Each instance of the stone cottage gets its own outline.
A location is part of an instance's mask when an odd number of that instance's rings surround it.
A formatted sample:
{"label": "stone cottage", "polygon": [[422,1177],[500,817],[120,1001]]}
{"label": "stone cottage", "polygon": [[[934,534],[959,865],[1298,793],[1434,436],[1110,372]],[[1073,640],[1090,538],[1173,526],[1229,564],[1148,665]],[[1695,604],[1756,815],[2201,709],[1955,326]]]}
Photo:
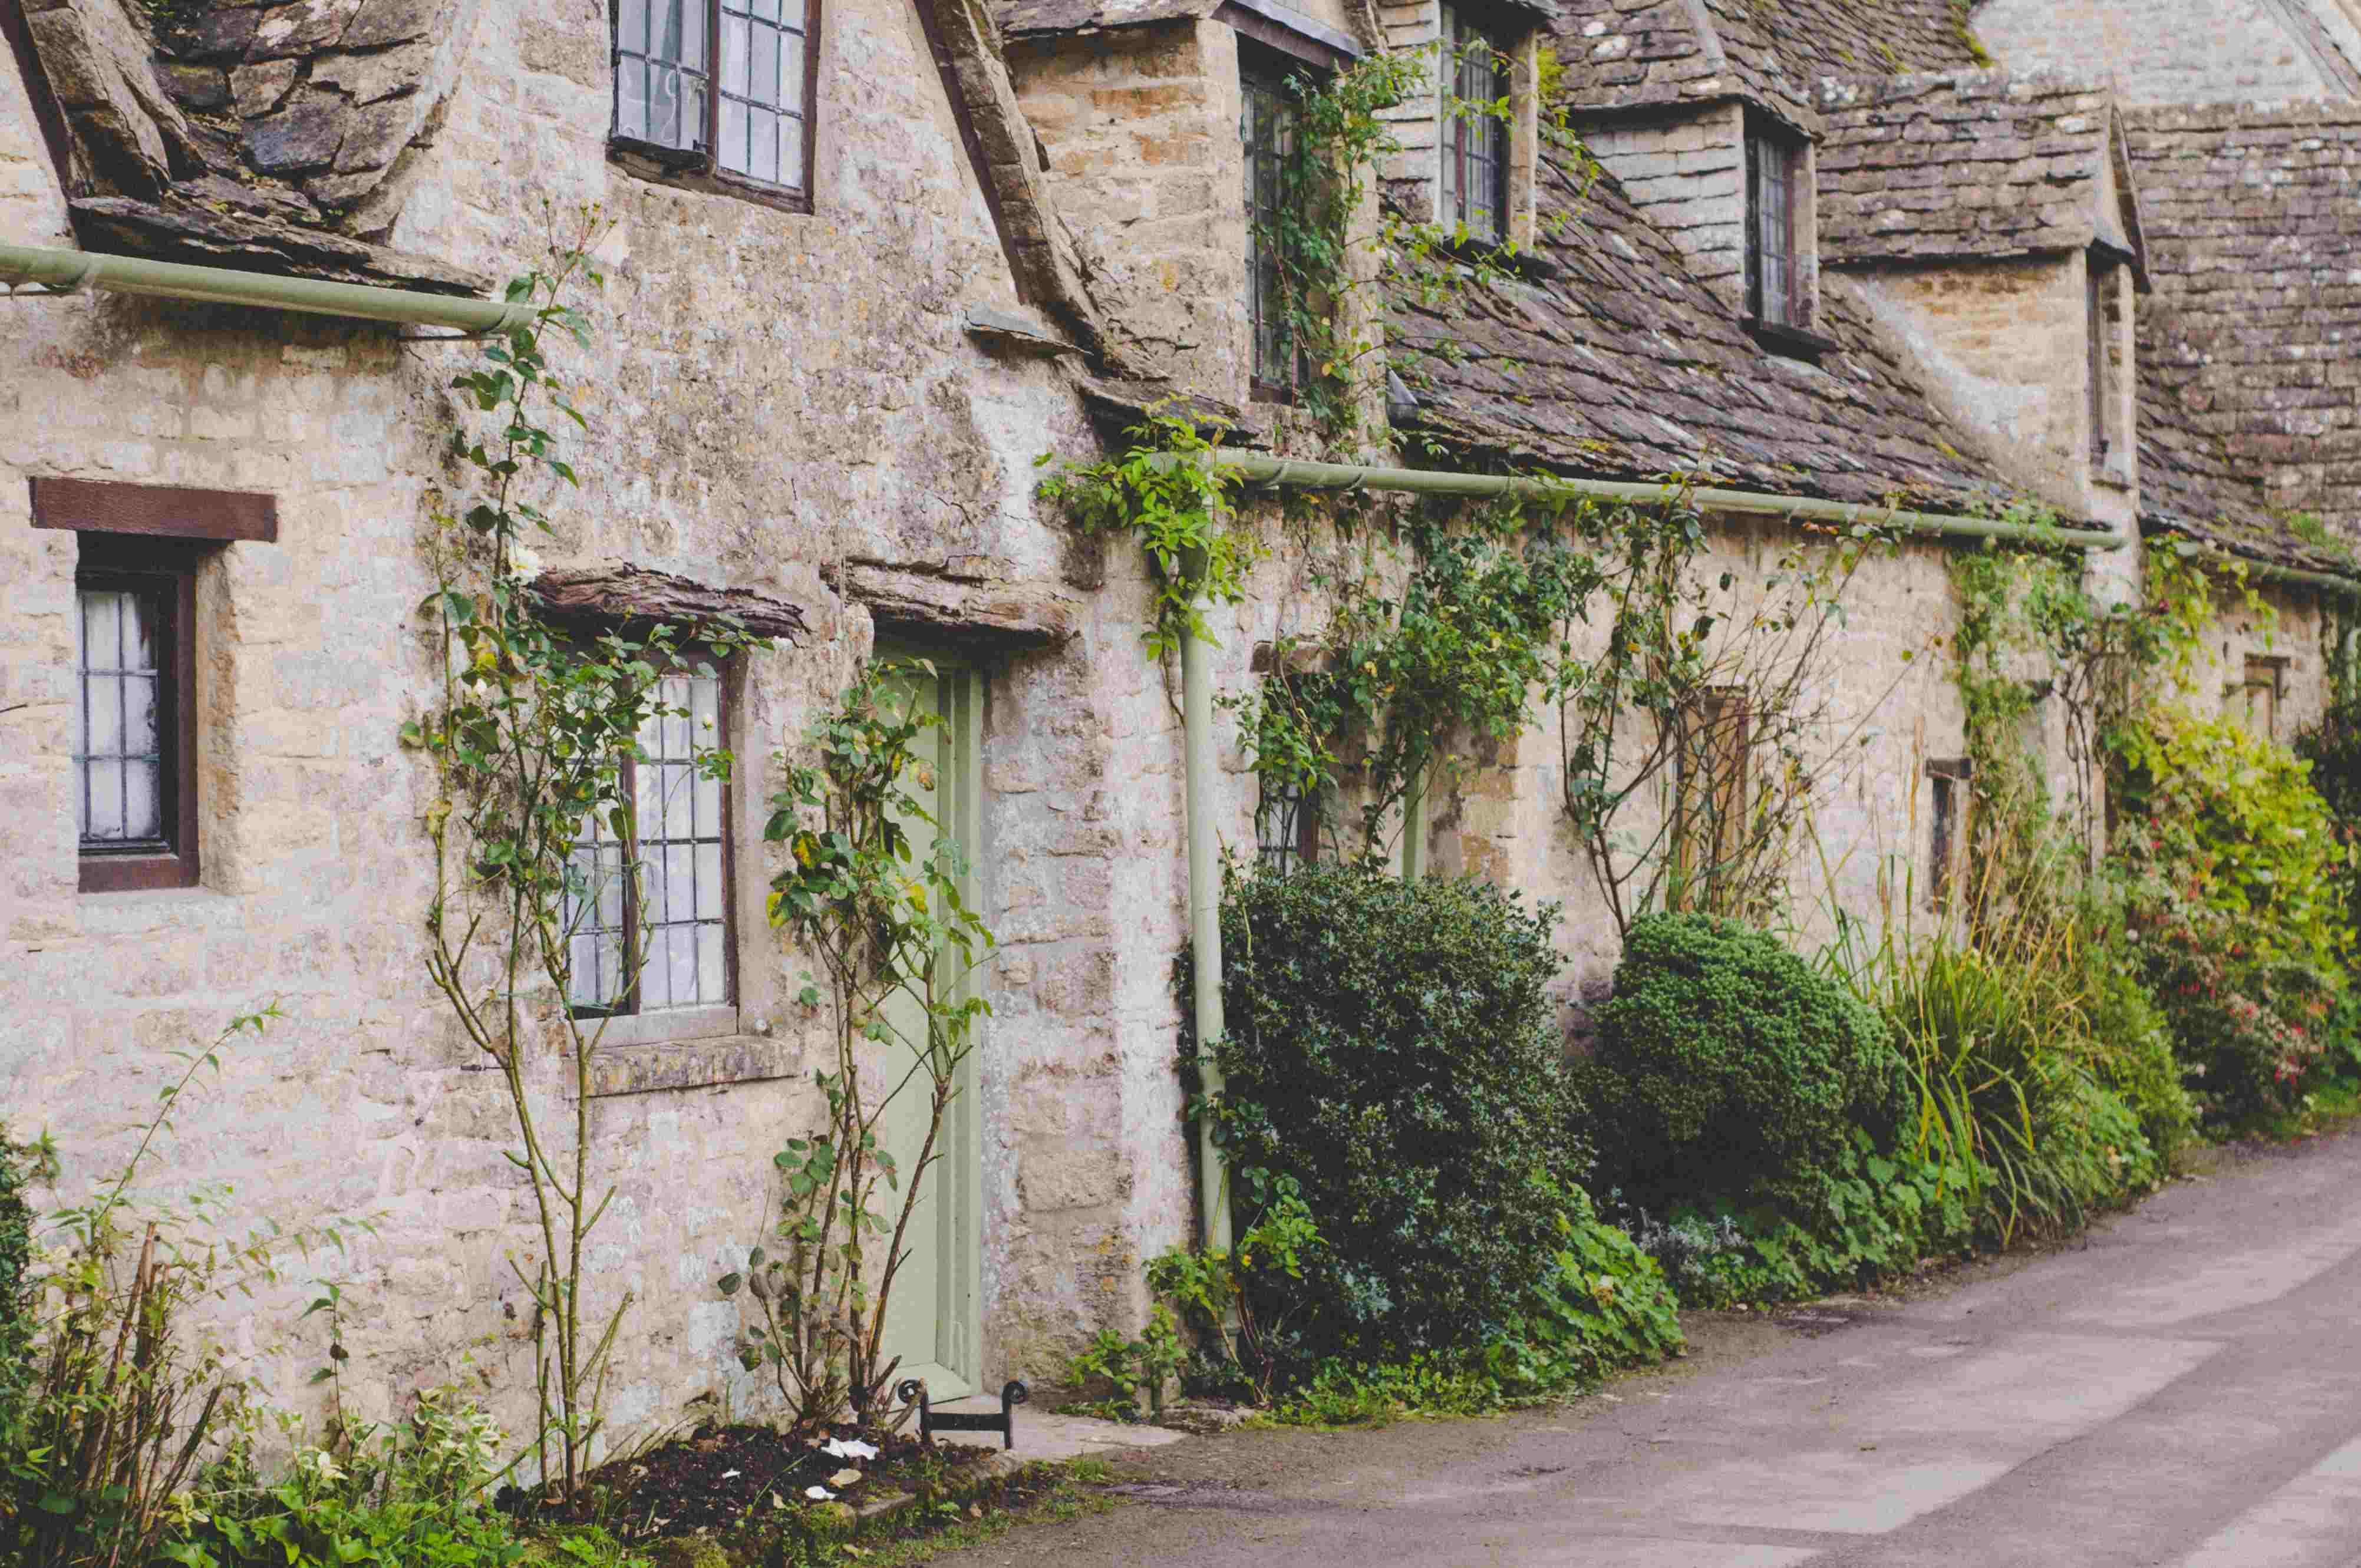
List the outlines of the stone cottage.
{"label": "stone cottage", "polygon": [[[1143,652],[1156,589],[1136,550],[1079,536],[1035,496],[1036,458],[1113,451],[1142,411],[1177,397],[1244,454],[1712,488],[1710,565],[1756,585],[1800,518],[1915,516],[1907,543],[1861,576],[1830,710],[1858,717],[1806,908],[1887,909],[1900,866],[1937,883],[1964,718],[1930,647],[1957,620],[1946,567],[1958,531],[2020,496],[2053,510],[2106,581],[2136,592],[2142,539],[2169,533],[2252,560],[2285,612],[2222,655],[2282,731],[2318,709],[2323,663],[2308,620],[2352,574],[2287,508],[2350,533],[2349,411],[2330,306],[2352,132],[2334,104],[2240,113],[2158,104],[2136,85],[2185,78],[2110,54],[1988,56],[1948,0],[300,0],[281,5],[0,0],[0,277],[18,285],[0,351],[1,1107],[18,1130],[52,1129],[81,1181],[119,1159],[181,1050],[273,997],[286,1014],[180,1111],[162,1187],[236,1183],[236,1213],[291,1226],[368,1218],[374,1229],[340,1262],[362,1389],[477,1378],[512,1422],[531,1399],[509,1253],[524,1234],[501,1090],[445,1016],[422,966],[430,779],[397,740],[436,676],[415,609],[430,584],[419,535],[449,469],[450,378],[473,347],[445,334],[593,206],[592,352],[561,359],[592,429],[547,550],[544,592],[584,614],[634,614],[647,585],[732,606],[780,637],[696,694],[739,759],[733,789],[674,847],[727,868],[637,936],[668,964],[600,1057],[593,1134],[617,1201],[598,1236],[597,1289],[635,1300],[619,1343],[612,1418],[628,1430],[761,1400],[732,1358],[740,1310],[711,1288],[765,1227],[773,1150],[812,1121],[824,1034],[764,914],[766,799],[814,714],[881,647],[938,660],[944,795],[972,850],[975,898],[1003,943],[922,1265],[928,1303],[895,1347],[943,1395],[1057,1368],[1062,1350],[1142,1312],[1139,1262],[1199,1225],[1177,1078],[1172,960],[1189,938],[1181,674]],[[1388,52],[1428,60],[1356,233],[1436,225],[1463,253],[1516,247],[1444,298],[1386,287],[1380,245],[1362,247],[1347,326],[1381,341],[1355,448],[1325,452],[1304,411],[1267,236],[1299,85]],[[1616,932],[1562,820],[1554,719],[1426,800],[1406,831],[1411,864],[1476,872],[1568,903],[1568,1014],[1613,962]],[[1293,545],[1257,566],[1246,603],[1212,612],[1213,685],[1248,690],[1259,649],[1317,620],[1319,593]],[[1250,854],[1272,806],[1221,723],[1199,826]],[[261,1376],[293,1396],[300,1258],[287,1288],[230,1325]],[[2225,247],[2261,245],[2278,296],[2224,297]],[[2327,60],[2353,59],[2322,0]]]}

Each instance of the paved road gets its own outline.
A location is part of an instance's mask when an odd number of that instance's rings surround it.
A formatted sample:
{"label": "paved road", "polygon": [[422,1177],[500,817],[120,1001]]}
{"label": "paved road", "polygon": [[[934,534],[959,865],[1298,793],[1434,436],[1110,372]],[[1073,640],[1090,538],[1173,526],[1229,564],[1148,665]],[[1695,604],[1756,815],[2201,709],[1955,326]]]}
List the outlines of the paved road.
{"label": "paved road", "polygon": [[1131,1564],[1547,1565],[1551,1568],[2355,1568],[2361,1563],[2361,1135],[2256,1157],[2158,1196],[2070,1250],[1982,1272],[1906,1304],[1837,1301],[1775,1323],[1709,1324],[1697,1358],[1675,1373],[1619,1382],[1610,1397],[1492,1422],[1408,1423],[1372,1434],[1246,1433],[1141,1454],[1133,1502],[1104,1517],[1020,1533],[947,1563],[1052,1568]]}

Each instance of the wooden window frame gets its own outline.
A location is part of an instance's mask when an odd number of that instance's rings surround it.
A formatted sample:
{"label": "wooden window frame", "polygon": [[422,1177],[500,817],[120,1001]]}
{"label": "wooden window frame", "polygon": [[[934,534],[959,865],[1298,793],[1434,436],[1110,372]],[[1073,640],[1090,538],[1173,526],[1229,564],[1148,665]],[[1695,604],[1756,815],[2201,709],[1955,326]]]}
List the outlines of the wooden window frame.
{"label": "wooden window frame", "polygon": [[[721,925],[725,996],[719,1000],[650,1010],[642,1006],[642,980],[647,965],[643,952],[623,996],[611,1005],[567,1003],[570,1015],[579,1020],[660,1020],[741,1006],[738,938],[736,773],[734,766],[719,783]],[[670,670],[659,670],[659,680],[666,674],[697,675],[696,664],[710,665],[716,683],[715,744],[727,750],[742,682],[743,659],[736,654],[717,658],[704,644],[691,643],[674,649]],[[635,805],[631,818],[633,838],[623,845],[626,868],[641,866],[637,781],[638,761],[634,751],[624,754],[618,775],[618,791]],[[640,875],[626,876],[622,890],[622,938],[627,956],[645,939],[639,928]]]}
{"label": "wooden window frame", "polygon": [[199,817],[196,574],[213,553],[233,542],[276,543],[279,524],[275,498],[268,494],[37,476],[27,481],[33,528],[77,533],[76,604],[77,671],[80,667],[81,592],[85,586],[140,585],[157,595],[168,655],[159,658],[157,697],[159,748],[159,790],[167,795],[168,851],[78,849],[78,887],[84,893],[146,891],[198,886],[202,872]]}
{"label": "wooden window frame", "polygon": [[[1257,863],[1282,875],[1319,861],[1323,817],[1317,792],[1275,787],[1266,780],[1259,788],[1256,812],[1256,844]],[[1283,817],[1283,837],[1267,836],[1267,823],[1272,816]]]}
{"label": "wooden window frame", "polygon": [[[114,850],[82,839],[78,850],[78,888],[82,893],[110,893],[183,888],[198,885],[202,871],[198,817],[195,576],[202,559],[199,549],[85,532],[75,576],[78,650],[82,617],[79,596],[85,590],[137,592],[153,596],[157,610],[158,675],[155,696],[159,762],[158,772],[159,815],[165,828],[160,848],[143,844]],[[76,685],[78,704],[88,701],[78,651]],[[77,723],[77,787],[87,787],[80,773],[83,729]]]}
{"label": "wooden window frame", "polygon": [[2246,712],[2240,718],[2253,735],[2253,707],[2257,691],[2267,694],[2268,704],[2268,716],[2259,738],[2268,741],[2278,741],[2278,718],[2285,699],[2285,679],[2290,662],[2286,656],[2248,654],[2244,656],[2239,690],[2246,704]]}
{"label": "wooden window frame", "polygon": [[[679,0],[685,5],[701,5],[706,24],[705,107],[700,141],[686,148],[621,135],[617,127],[620,109],[622,47],[619,0],[609,0],[609,156],[629,168],[645,162],[664,181],[729,194],[801,214],[813,213],[818,132],[822,0],[804,0],[804,63],[801,186],[766,181],[723,166],[719,155],[723,90],[721,62],[724,8],[744,10],[741,0]],[[781,0],[782,15],[796,0]],[[662,0],[646,0],[651,8]]]}
{"label": "wooden window frame", "polygon": [[[1805,187],[1809,175],[1810,141],[1763,115],[1749,114],[1745,121],[1745,245],[1747,306],[1751,320],[1763,328],[1809,333],[1813,323],[1805,228],[1808,214]],[[1768,226],[1775,213],[1785,241],[1779,249],[1788,284],[1775,312],[1765,282],[1766,258],[1773,250]],[[1774,164],[1784,175],[1773,192],[1772,170]]]}
{"label": "wooden window frame", "polygon": [[[1505,32],[1473,16],[1466,7],[1446,4],[1438,11],[1444,59],[1437,108],[1441,118],[1436,212],[1437,224],[1454,231],[1466,224],[1470,240],[1504,245],[1511,236],[1510,175],[1514,156],[1513,126],[1485,115],[1480,127],[1467,115],[1450,112],[1452,102],[1472,102],[1462,92],[1476,69],[1485,71],[1496,90],[1483,101],[1514,97],[1513,50],[1503,40]],[[1491,227],[1478,230],[1468,219],[1469,166],[1483,160],[1468,145],[1485,126],[1495,139],[1486,181],[1489,188]],[[1466,59],[1470,48],[1478,43],[1490,51],[1490,58],[1477,67]]]}
{"label": "wooden window frame", "polygon": [[[1693,716],[1685,720],[1689,735],[1675,752],[1675,795],[1672,850],[1686,905],[1688,882],[1703,868],[1708,872],[1730,862],[1743,847],[1743,821],[1752,806],[1752,758],[1755,720],[1747,689],[1741,686],[1713,687],[1703,694]],[[1700,812],[1713,813],[1703,832],[1698,831]]]}
{"label": "wooden window frame", "polygon": [[2113,387],[2113,355],[2110,341],[2111,313],[2107,302],[2107,291],[2114,281],[2114,269],[2093,252],[2086,259],[2087,307],[2086,312],[2091,462],[2103,471],[2111,466],[2114,453]]}
{"label": "wooden window frame", "polygon": [[1972,760],[1962,758],[1929,762],[1927,768],[1935,792],[1930,818],[1928,907],[1938,916],[1948,915],[1956,902],[1959,860],[1966,842],[1971,804]]}

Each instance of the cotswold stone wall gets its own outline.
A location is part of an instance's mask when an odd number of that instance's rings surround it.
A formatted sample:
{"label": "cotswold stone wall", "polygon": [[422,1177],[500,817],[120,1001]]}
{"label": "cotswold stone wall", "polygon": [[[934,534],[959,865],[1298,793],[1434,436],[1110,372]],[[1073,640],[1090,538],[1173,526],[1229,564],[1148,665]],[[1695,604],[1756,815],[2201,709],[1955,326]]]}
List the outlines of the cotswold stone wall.
{"label": "cotswold stone wall", "polygon": [[1076,236],[1085,269],[1128,352],[1172,379],[1173,388],[1240,404],[1246,400],[1247,366],[1244,261],[1247,236],[1240,148],[1236,34],[1221,23],[1176,21],[1072,38],[1013,40],[1007,57],[1019,104],[1047,154],[1047,185]]}
{"label": "cotswold stone wall", "polygon": [[2002,67],[2015,71],[2049,68],[2114,90],[2129,104],[2187,104],[2352,97],[2357,90],[2353,63],[2361,57],[2361,38],[2351,10],[2340,0],[1985,0],[1971,14],[1972,31]]}
{"label": "cotswold stone wall", "polygon": [[[523,270],[578,203],[602,204],[591,353],[557,355],[596,433],[544,554],[554,566],[622,559],[797,602],[814,626],[803,648],[752,658],[736,726],[740,1035],[684,1045],[610,1048],[634,1091],[597,1100],[592,1132],[617,1201],[596,1238],[590,1288],[601,1302],[633,1294],[612,1382],[618,1436],[715,1392],[759,1405],[728,1352],[736,1321],[710,1284],[770,1212],[770,1153],[810,1120],[821,1023],[789,1003],[804,964],[764,929],[763,821],[775,762],[871,645],[871,615],[827,588],[821,568],[871,560],[957,593],[1005,586],[1071,600],[1075,636],[1037,652],[985,652],[983,908],[1009,946],[987,989],[998,1011],[978,1060],[983,1151],[985,1376],[1053,1373],[1059,1348],[1137,1317],[1137,1257],[1187,1234],[1189,1190],[1171,1067],[1170,959],[1180,939],[1177,724],[1135,639],[1148,597],[1136,559],[1094,566],[1034,510],[1035,455],[1094,449],[1073,395],[1049,363],[994,356],[960,329],[962,307],[1018,303],[914,16],[881,0],[829,5],[821,60],[814,214],[639,181],[609,162],[604,8],[486,1],[390,244],[493,277]],[[422,970],[427,773],[395,740],[433,676],[414,608],[428,586],[417,539],[428,497],[445,485],[446,380],[473,350],[332,320],[95,296],[14,305],[0,363],[0,1102],[12,1127],[58,1135],[72,1190],[119,1160],[180,1049],[276,997],[288,1015],[188,1104],[151,1178],[161,1191],[230,1182],[238,1222],[374,1221],[348,1256],[286,1260],[289,1290],[242,1310],[228,1332],[291,1402],[318,1345],[279,1350],[315,1272],[346,1280],[353,1388],[378,1399],[467,1375],[517,1427],[532,1400],[524,1300],[507,1259],[525,1247],[524,1190],[502,1158],[510,1117],[498,1080],[456,1035]],[[203,886],[178,893],[83,894],[75,890],[74,536],[27,526],[30,474],[269,491],[278,499],[280,542],[228,544],[198,585]],[[16,72],[0,70],[0,241],[66,245],[62,203]]]}
{"label": "cotswold stone wall", "polygon": [[2087,300],[2080,257],[2060,259],[1983,262],[1874,271],[1848,269],[1846,284],[1868,303],[1880,325],[1909,353],[1935,400],[1966,428],[1992,434],[1990,457],[2010,479],[2074,516],[2090,515]]}

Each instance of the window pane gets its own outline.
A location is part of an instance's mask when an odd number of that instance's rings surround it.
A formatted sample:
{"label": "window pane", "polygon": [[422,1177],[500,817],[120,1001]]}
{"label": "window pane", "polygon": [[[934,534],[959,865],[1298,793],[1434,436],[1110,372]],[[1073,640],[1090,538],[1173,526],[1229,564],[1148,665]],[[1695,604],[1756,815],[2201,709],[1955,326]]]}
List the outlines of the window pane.
{"label": "window pane", "polygon": [[752,28],[752,66],[749,78],[749,97],[758,104],[775,104],[779,103],[780,35],[774,27],[756,24]]}
{"label": "window pane", "polygon": [[130,839],[159,839],[162,835],[157,762],[151,758],[128,760],[125,763],[125,835]]}
{"label": "window pane", "polygon": [[723,168],[738,172],[746,172],[748,165],[745,145],[747,115],[744,104],[740,99],[724,94],[720,104],[720,127],[716,157]]}
{"label": "window pane", "polygon": [[713,843],[695,846],[695,877],[696,881],[695,916],[701,920],[719,920],[723,916],[722,894],[722,857],[720,844]]}
{"label": "window pane", "polygon": [[693,786],[694,801],[691,821],[696,834],[700,837],[716,836],[721,831],[721,804],[722,785],[719,780],[698,777]]}
{"label": "window pane", "polygon": [[[788,31],[782,36],[778,103],[789,114],[801,115],[804,106],[805,67],[804,57],[805,41],[799,31]],[[802,159],[800,132],[796,127],[782,126],[782,168],[791,170],[794,177],[800,178]],[[790,159],[785,150],[792,143],[795,156]]]}
{"label": "window pane", "polygon": [[727,998],[727,979],[722,927],[716,923],[696,927],[697,951],[697,999],[702,1002],[717,1002]]}
{"label": "window pane", "polygon": [[646,51],[648,0],[619,0],[617,8],[616,46],[619,50],[643,55]]}
{"label": "window pane", "polygon": [[677,1006],[691,1004],[698,1000],[697,959],[696,928],[691,925],[668,927],[665,1005]]}
{"label": "window pane", "polygon": [[86,734],[85,755],[112,757],[123,755],[122,678],[103,674],[87,677],[84,707]]}
{"label": "window pane", "polygon": [[122,596],[115,593],[83,591],[81,596],[82,617],[82,664],[85,670],[120,668],[120,638],[119,617]]}
{"label": "window pane", "polygon": [[122,669],[151,672],[158,667],[155,644],[156,628],[155,604],[148,596],[142,594],[119,595],[124,629]]}
{"label": "window pane", "polygon": [[722,22],[719,82],[725,94],[745,95],[747,88],[748,24],[743,16],[725,10]]}
{"label": "window pane", "polygon": [[119,840],[125,837],[123,763],[115,759],[93,759],[87,763],[88,837],[94,840]]}

